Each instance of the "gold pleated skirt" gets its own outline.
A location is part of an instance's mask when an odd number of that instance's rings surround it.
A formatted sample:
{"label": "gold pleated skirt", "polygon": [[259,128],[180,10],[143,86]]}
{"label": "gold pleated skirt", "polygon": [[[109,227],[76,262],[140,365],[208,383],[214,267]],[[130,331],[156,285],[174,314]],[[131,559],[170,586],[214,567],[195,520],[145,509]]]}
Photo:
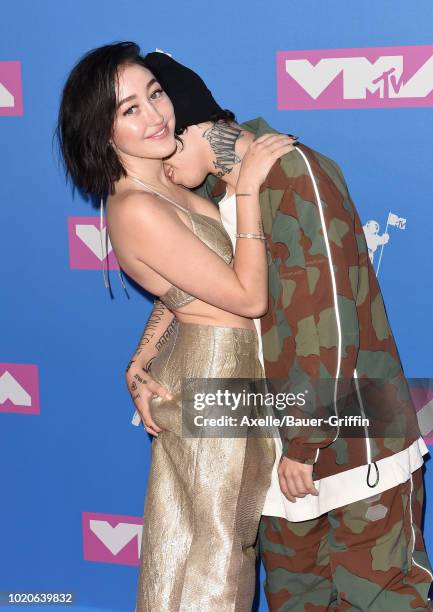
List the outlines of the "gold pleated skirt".
{"label": "gold pleated skirt", "polygon": [[256,543],[259,522],[266,494],[270,485],[275,453],[273,438],[267,437],[224,438],[182,437],[182,426],[180,392],[183,378],[263,378],[264,374],[258,356],[258,343],[256,330],[178,322],[174,333],[151,365],[151,375],[174,394],[174,399],[168,402],[156,397],[151,404],[151,412],[155,421],[163,430],[152,443],[152,462],[146,495],[136,605],[136,612],[251,612],[255,589]]}

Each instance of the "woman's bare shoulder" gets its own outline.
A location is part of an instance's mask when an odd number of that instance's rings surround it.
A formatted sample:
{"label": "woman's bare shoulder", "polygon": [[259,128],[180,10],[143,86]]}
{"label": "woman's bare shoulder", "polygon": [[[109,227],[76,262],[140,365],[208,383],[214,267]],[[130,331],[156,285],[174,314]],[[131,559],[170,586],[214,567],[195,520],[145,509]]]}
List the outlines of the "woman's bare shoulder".
{"label": "woman's bare shoulder", "polygon": [[107,201],[107,215],[118,221],[131,222],[137,221],[144,222],[156,216],[167,215],[167,207],[163,207],[159,198],[154,194],[141,190],[131,189],[110,197]]}

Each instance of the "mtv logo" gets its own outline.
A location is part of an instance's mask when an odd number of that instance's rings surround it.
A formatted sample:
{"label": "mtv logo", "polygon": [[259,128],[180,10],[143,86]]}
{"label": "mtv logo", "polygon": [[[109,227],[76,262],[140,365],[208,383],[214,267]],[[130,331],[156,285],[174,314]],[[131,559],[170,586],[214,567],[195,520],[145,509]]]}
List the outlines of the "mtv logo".
{"label": "mtv logo", "polygon": [[0,61],[0,116],[4,116],[23,115],[22,85],[21,72],[21,61]]}
{"label": "mtv logo", "polygon": [[106,227],[103,228],[102,239],[103,243],[101,246],[101,239],[99,227],[100,222],[99,217],[68,217],[68,238],[69,244],[70,266],[73,269],[102,269],[102,261],[106,251],[108,255],[107,269],[115,270],[119,269],[109,238],[106,234]]}
{"label": "mtv logo", "polygon": [[405,229],[406,227],[407,219],[400,217],[399,216],[395,214],[390,212],[388,216],[388,224],[396,227],[400,229]]}
{"label": "mtv logo", "polygon": [[348,108],[372,108],[433,106],[433,45],[416,46],[384,47],[297,51],[277,51],[277,97],[279,110]]}
{"label": "mtv logo", "polygon": [[139,565],[143,523],[143,518],[137,517],[87,512],[83,512],[82,517],[83,542],[84,556],[85,560],[126,565]]}
{"label": "mtv logo", "polygon": [[433,386],[429,386],[428,388],[424,387],[410,387],[410,393],[416,409],[418,421],[421,433],[427,445],[428,444],[433,445]]}
{"label": "mtv logo", "polygon": [[40,414],[39,392],[38,379],[38,369],[36,365],[30,364],[0,363],[0,412],[10,412],[24,414]]}

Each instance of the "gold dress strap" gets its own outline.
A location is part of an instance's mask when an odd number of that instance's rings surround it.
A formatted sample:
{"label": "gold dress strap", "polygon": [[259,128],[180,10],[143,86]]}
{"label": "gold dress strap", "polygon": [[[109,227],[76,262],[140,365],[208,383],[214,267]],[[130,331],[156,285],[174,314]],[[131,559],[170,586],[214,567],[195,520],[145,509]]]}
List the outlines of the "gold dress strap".
{"label": "gold dress strap", "polygon": [[[168,201],[188,215],[191,222],[192,230],[195,235],[210,248],[224,259],[229,265],[233,258],[233,252],[230,239],[221,222],[204,214],[189,210],[170,198],[156,191],[137,177],[127,175],[133,180],[139,184],[148,192],[158,196]],[[196,299],[195,297],[172,284],[167,291],[162,295],[158,297],[171,311],[175,311]]]}

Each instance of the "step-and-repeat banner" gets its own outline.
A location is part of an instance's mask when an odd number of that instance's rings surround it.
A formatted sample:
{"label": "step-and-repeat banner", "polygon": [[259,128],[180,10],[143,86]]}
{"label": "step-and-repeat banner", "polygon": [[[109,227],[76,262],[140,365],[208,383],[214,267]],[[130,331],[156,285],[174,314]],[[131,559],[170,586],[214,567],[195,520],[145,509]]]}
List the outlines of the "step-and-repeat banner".
{"label": "step-and-repeat banner", "polygon": [[[118,279],[113,252],[108,254],[112,293],[103,284],[98,212],[66,183],[57,153],[54,131],[61,89],[69,70],[83,53],[102,44],[123,40],[138,41],[144,52],[161,49],[201,73],[221,105],[234,111],[240,122],[261,115],[279,130],[298,135],[304,143],[335,159],[341,165],[363,222],[371,259],[378,275],[407,376],[414,379],[433,377],[432,342],[432,314],[433,140],[433,8],[430,1],[370,0],[358,4],[341,0],[243,0],[227,5],[199,1],[77,0],[70,2],[20,0],[2,3],[0,10],[0,245],[3,261],[0,330],[0,439],[1,482],[0,527],[0,591],[75,593],[77,606],[107,610],[134,610],[143,507],[150,457],[150,439],[143,429],[130,424],[133,408],[123,374],[152,307],[148,296],[127,278],[125,291]],[[431,412],[433,390],[423,381],[411,385],[422,420],[426,442],[433,443]],[[433,468],[426,462],[427,505],[425,534],[428,550],[433,557]],[[258,609],[268,609],[260,587]]]}

